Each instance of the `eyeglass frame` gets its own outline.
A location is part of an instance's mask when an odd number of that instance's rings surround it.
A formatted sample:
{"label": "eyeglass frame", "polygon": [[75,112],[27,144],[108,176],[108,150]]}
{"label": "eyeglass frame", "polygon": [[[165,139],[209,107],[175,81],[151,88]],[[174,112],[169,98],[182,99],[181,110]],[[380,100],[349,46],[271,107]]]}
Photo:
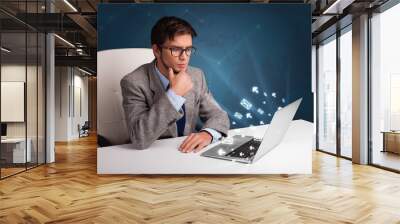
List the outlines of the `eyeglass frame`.
{"label": "eyeglass frame", "polygon": [[[182,56],[183,52],[185,52],[186,56],[190,57],[188,56],[190,56],[196,52],[197,48],[193,46],[185,48],[175,47],[168,47],[160,45],[159,46],[158,44],[159,48],[164,49],[162,48],[170,50],[170,52],[171,56],[175,57],[179,57]],[[180,50],[180,51],[179,55],[175,56],[172,52],[173,48],[176,48]],[[190,49],[191,51],[189,55],[188,55],[187,50]]]}

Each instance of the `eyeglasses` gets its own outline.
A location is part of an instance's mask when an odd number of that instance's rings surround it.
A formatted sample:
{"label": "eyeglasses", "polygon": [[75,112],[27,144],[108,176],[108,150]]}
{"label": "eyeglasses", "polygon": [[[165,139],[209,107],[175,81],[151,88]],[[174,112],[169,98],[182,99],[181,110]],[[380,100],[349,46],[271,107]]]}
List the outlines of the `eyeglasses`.
{"label": "eyeglasses", "polygon": [[185,51],[186,56],[190,56],[195,53],[196,49],[195,47],[189,47],[185,48],[175,47],[169,47],[161,46],[161,48],[168,49],[170,50],[171,55],[175,57],[180,57]]}

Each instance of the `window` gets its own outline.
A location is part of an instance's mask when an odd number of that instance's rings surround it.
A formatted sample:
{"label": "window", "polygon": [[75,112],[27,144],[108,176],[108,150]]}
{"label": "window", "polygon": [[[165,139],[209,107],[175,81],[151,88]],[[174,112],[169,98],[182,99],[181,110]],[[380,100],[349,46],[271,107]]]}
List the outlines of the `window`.
{"label": "window", "polygon": [[[1,113],[2,138],[0,146],[0,178],[4,178],[11,175],[18,173],[45,163],[45,61],[46,57],[45,50],[45,34],[0,11],[0,17],[10,22],[0,24],[0,37],[1,55],[0,59],[1,103],[0,109]],[[44,5],[44,1],[36,1],[32,2],[18,2],[18,13],[40,13],[44,11],[41,5]],[[14,5],[13,2],[1,2],[0,6]]]}
{"label": "window", "polygon": [[349,26],[343,30],[340,39],[340,104],[340,154],[345,157],[352,158],[352,37],[351,26]]}
{"label": "window", "polygon": [[333,36],[323,43],[319,45],[317,54],[318,54],[318,102],[318,149],[324,151],[336,154],[336,88],[336,36]]}
{"label": "window", "polygon": [[371,122],[370,129],[372,145],[370,159],[373,164],[396,170],[400,170],[400,93],[400,65],[399,61],[400,43],[400,33],[398,23],[400,20],[400,3],[381,13],[374,14],[371,20],[371,84],[371,93],[370,102],[371,106],[370,117]]}

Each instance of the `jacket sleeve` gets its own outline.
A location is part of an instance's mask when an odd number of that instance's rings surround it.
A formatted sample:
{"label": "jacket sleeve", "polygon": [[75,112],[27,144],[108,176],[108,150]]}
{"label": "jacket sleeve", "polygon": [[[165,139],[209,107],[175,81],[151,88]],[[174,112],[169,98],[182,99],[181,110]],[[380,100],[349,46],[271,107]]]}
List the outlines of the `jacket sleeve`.
{"label": "jacket sleeve", "polygon": [[201,89],[199,110],[199,114],[200,118],[204,124],[202,128],[210,128],[220,132],[222,136],[226,137],[230,126],[229,118],[227,114],[218,104],[214,98],[209,90],[206,82],[205,77],[203,72],[201,72]]}
{"label": "jacket sleeve", "polygon": [[154,103],[151,108],[146,101],[144,93],[140,86],[132,84],[134,83],[128,79],[125,78],[120,81],[123,99],[123,106],[130,139],[135,149],[143,149],[147,148],[165,132],[172,123],[174,123],[184,115],[175,109],[168,97],[166,93],[162,94]]}

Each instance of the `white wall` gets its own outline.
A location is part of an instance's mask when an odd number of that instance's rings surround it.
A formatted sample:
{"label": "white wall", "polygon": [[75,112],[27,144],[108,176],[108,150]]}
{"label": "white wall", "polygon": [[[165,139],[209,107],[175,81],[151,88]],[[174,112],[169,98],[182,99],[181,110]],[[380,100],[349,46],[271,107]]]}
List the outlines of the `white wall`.
{"label": "white wall", "polygon": [[[83,125],[85,121],[88,121],[88,104],[89,106],[88,99],[88,77],[86,76],[84,77],[75,73],[74,78],[74,84],[75,90],[74,94],[75,94],[74,98],[75,102],[75,108],[74,106],[75,113],[73,113],[72,126],[72,131],[71,133],[76,139],[79,135],[78,130],[77,128],[78,124]],[[80,103],[76,100],[81,100],[80,107],[81,105],[81,114],[78,107],[76,106]],[[80,90],[80,99],[76,97],[78,96],[77,90]],[[76,69],[75,72],[77,71]]]}
{"label": "white wall", "polygon": [[55,70],[55,141],[68,141],[69,138],[68,133],[69,126],[68,122],[69,118],[69,96],[68,94],[69,92],[70,76],[69,67],[56,67]]}
{"label": "white wall", "polygon": [[[26,82],[25,78],[27,74],[29,83],[29,87],[36,86],[36,78],[32,78],[34,76],[36,77],[36,66],[29,66],[14,64],[6,64],[1,66],[1,81],[11,81]],[[36,87],[32,88],[27,88],[27,106],[30,107],[27,112],[28,128],[28,136],[34,132],[36,137],[36,122],[37,118],[36,109],[37,105],[36,92]],[[7,137],[25,137],[25,122],[7,122]],[[1,110],[5,110],[8,108],[1,108]]]}
{"label": "white wall", "polygon": [[[83,125],[88,119],[88,77],[75,68],[69,67],[56,67],[56,76],[55,107],[55,141],[67,141],[79,138],[78,128],[78,124]],[[77,105],[81,105],[81,114]]]}
{"label": "white wall", "polygon": [[[26,73],[25,68],[26,70],[25,64],[23,65],[13,64],[9,64],[7,65],[2,65],[1,68],[1,81],[11,81],[26,82],[25,77]],[[25,137],[25,123],[23,122],[10,122],[12,123],[7,123],[7,136],[10,137]],[[28,71],[33,69],[31,68],[33,67],[27,67]],[[6,110],[6,108],[1,108],[1,110]],[[29,75],[32,72],[28,72]]]}

